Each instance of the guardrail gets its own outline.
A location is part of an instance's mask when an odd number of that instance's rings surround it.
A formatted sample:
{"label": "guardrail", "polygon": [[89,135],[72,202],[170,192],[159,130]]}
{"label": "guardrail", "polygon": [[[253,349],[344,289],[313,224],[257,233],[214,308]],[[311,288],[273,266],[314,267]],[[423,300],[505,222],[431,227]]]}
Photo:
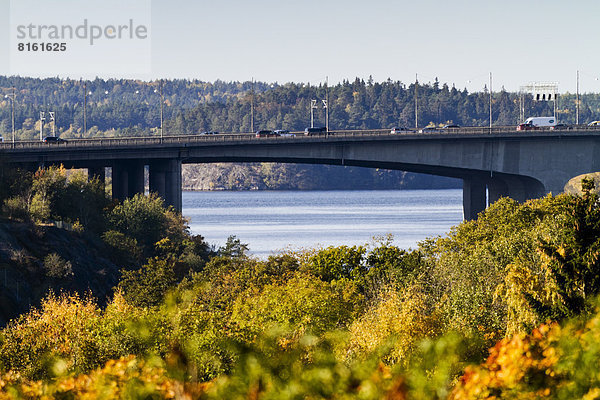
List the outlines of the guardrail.
{"label": "guardrail", "polygon": [[378,138],[385,136],[390,138],[394,137],[411,136],[427,137],[443,135],[460,136],[493,135],[523,135],[532,136],[553,134],[560,135],[578,132],[600,133],[600,127],[591,127],[585,126],[571,126],[558,129],[546,129],[523,131],[516,131],[515,126],[505,127],[473,127],[437,129],[420,131],[408,130],[392,134],[389,129],[367,130],[341,130],[331,131],[327,134],[311,135],[304,135],[304,132],[290,132],[291,135],[270,137],[257,137],[252,133],[233,133],[178,135],[171,135],[161,138],[156,136],[148,137],[112,137],[81,139],[70,139],[63,141],[48,143],[37,141],[20,141],[0,143],[0,150],[51,149],[103,147],[122,147],[168,145],[177,145],[198,143],[266,141],[290,141],[302,139],[322,139],[357,138],[373,137]]}

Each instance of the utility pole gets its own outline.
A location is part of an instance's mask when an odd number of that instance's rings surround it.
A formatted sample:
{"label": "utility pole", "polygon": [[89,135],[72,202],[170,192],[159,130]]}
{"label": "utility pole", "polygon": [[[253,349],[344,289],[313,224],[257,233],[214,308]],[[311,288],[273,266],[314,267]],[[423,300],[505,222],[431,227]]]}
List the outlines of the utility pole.
{"label": "utility pole", "polygon": [[40,141],[43,141],[43,126],[45,119],[45,112],[41,111],[40,114]]}
{"label": "utility pole", "polygon": [[415,129],[418,129],[418,74],[416,74],[415,87]]}
{"label": "utility pole", "polygon": [[12,102],[12,139],[13,145],[15,142],[15,107],[16,95],[15,88],[13,85],[12,92],[13,97]]}
{"label": "utility pole", "polygon": [[329,105],[328,98],[328,75],[326,78],[326,85],[325,83],[326,91],[326,98],[324,102],[324,105],[326,113],[326,131],[328,134],[329,130],[329,121],[328,114],[329,116],[328,107],[328,103]]}
{"label": "utility pole", "polygon": [[314,109],[318,108],[317,107],[317,100],[311,100],[310,113],[311,111],[311,128],[314,128]]}
{"label": "utility pole", "polygon": [[490,132],[491,134],[492,126],[492,74],[490,71],[490,79],[489,98],[489,124]]}
{"label": "utility pole", "polygon": [[84,137],[87,137],[87,87],[86,82],[83,83],[84,93],[84,112],[83,119]]}
{"label": "utility pole", "polygon": [[161,78],[160,85],[160,98],[161,102],[160,109],[160,135],[161,141],[163,138],[163,114],[164,101],[163,90],[163,81]]}
{"label": "utility pole", "polygon": [[576,81],[576,125],[579,125],[579,113],[580,109],[579,100],[579,70],[577,70]]}
{"label": "utility pole", "polygon": [[50,120],[52,124],[52,136],[56,137],[55,124],[55,112],[49,112]]}
{"label": "utility pole", "polygon": [[13,85],[12,90],[12,96],[6,95],[5,94],[5,98],[9,98],[11,101],[11,110],[12,130],[12,139],[13,145],[15,142],[15,103],[16,97],[15,88]]}
{"label": "utility pole", "polygon": [[250,131],[252,134],[254,131],[254,81],[252,76],[251,87],[251,119],[250,124],[251,122]]}

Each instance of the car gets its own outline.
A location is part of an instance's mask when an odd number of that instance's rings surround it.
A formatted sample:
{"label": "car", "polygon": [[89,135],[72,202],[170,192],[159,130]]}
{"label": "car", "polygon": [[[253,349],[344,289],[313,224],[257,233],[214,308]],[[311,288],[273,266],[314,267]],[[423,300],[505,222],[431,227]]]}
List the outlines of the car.
{"label": "car", "polygon": [[536,130],[540,130],[540,127],[536,126],[531,123],[521,123],[523,124],[519,124],[516,129],[517,131]]}
{"label": "car", "polygon": [[573,128],[569,125],[560,123],[552,127],[549,128],[552,130],[570,130]]}
{"label": "car", "polygon": [[216,131],[204,131],[206,132],[202,132],[201,135],[214,135],[220,133]]}
{"label": "car", "polygon": [[600,121],[593,121],[588,124],[589,127],[600,127]]}
{"label": "car", "polygon": [[437,130],[437,128],[433,127],[426,127],[419,130],[419,133],[436,132]]}
{"label": "car", "polygon": [[325,135],[328,133],[326,127],[320,127],[316,128],[312,127],[314,128],[305,128],[304,135],[308,136],[319,135]]}
{"label": "car", "polygon": [[260,130],[258,131],[257,131],[255,136],[258,137],[275,137],[280,136],[280,134],[276,132],[269,130]]}
{"label": "car", "polygon": [[404,127],[392,127],[390,131],[391,134],[396,134],[400,133],[413,132],[412,130]]}
{"label": "car", "polygon": [[280,135],[278,136],[289,137],[295,137],[296,135],[287,130],[275,130],[274,133]]}
{"label": "car", "polygon": [[2,136],[0,136],[0,143],[4,142],[4,140]]}
{"label": "car", "polygon": [[453,129],[460,128],[460,126],[455,124],[448,124],[444,126],[443,125],[442,129]]}
{"label": "car", "polygon": [[44,144],[45,143],[65,143],[68,141],[59,137],[53,136],[48,136],[43,139]]}

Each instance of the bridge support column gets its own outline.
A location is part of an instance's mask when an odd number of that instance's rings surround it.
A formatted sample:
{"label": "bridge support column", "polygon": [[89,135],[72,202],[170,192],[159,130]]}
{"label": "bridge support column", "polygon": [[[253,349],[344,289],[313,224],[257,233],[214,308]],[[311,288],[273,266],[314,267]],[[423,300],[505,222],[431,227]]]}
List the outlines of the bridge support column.
{"label": "bridge support column", "polygon": [[546,192],[542,183],[535,179],[524,176],[518,176],[503,175],[499,176],[495,176],[488,181],[489,199],[489,203],[491,204],[498,200],[501,197],[509,197],[519,202],[524,202],[531,199],[543,197]]}
{"label": "bridge support column", "polygon": [[473,178],[463,180],[463,218],[466,220],[473,220],[477,219],[477,215],[481,212],[485,210],[487,201],[486,200],[486,184],[484,180]]}
{"label": "bridge support column", "polygon": [[150,192],[157,193],[160,197],[164,199],[166,205],[172,205],[177,212],[182,212],[182,193],[181,160],[172,160],[159,160],[151,162],[149,170]]}
{"label": "bridge support column", "polygon": [[95,177],[100,181],[100,182],[105,183],[106,179],[105,167],[89,167],[88,170],[88,179],[90,180]]}
{"label": "bridge support column", "polygon": [[129,161],[127,162],[117,162],[113,164],[112,171],[112,182],[113,198],[121,201],[130,198],[139,193],[144,194],[144,163],[139,161]]}
{"label": "bridge support column", "polygon": [[510,192],[506,182],[498,178],[494,178],[490,179],[487,184],[488,188],[489,204],[493,204],[502,197],[508,197]]}

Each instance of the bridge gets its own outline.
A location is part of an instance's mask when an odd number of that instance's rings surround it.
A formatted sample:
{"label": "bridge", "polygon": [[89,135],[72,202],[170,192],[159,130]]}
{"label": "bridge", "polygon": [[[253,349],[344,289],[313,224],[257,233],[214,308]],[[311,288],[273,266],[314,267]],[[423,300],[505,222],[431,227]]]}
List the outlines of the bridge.
{"label": "bridge", "polygon": [[87,168],[89,173],[104,179],[106,166],[112,168],[112,190],[114,199],[124,199],[144,191],[145,166],[149,167],[150,191],[157,193],[178,210],[182,209],[181,182],[181,166],[185,163],[246,162],[270,162],[324,164],[389,169],[459,178],[463,180],[463,202],[465,219],[473,219],[490,203],[505,195],[519,201],[540,197],[548,193],[559,194],[571,178],[586,173],[600,171],[600,130],[581,127],[569,130],[516,131],[512,128],[473,128],[441,130],[423,133],[390,134],[389,131],[336,131],[324,136],[305,136],[299,132],[294,136],[258,138],[251,134],[190,135],[157,137],[78,139],[55,143],[30,142],[0,143],[0,158],[4,162],[31,169],[60,163],[69,168]]}

